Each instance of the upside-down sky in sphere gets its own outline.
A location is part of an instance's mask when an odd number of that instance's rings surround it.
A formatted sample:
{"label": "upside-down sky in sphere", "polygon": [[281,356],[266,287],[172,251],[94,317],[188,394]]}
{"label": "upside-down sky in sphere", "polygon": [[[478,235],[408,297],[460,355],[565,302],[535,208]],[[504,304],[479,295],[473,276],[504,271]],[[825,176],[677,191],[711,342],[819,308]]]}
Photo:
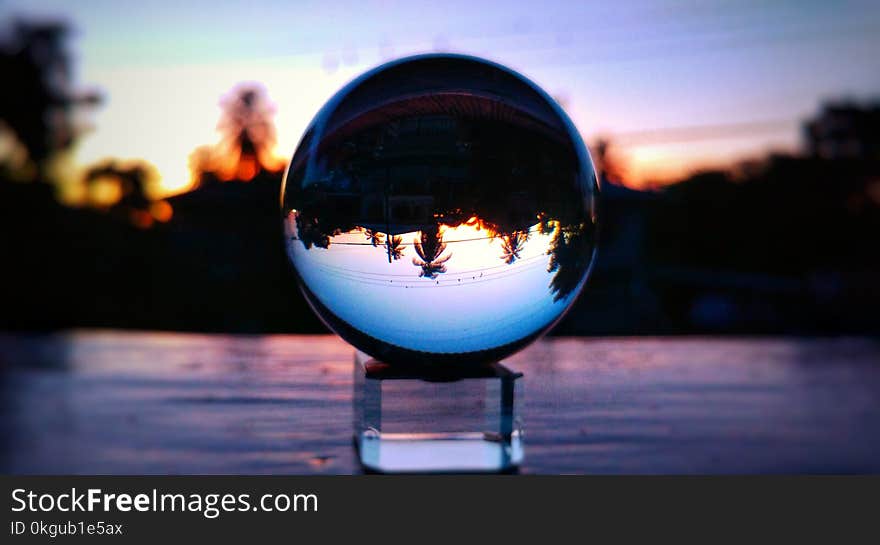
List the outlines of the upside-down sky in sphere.
{"label": "upside-down sky in sphere", "polygon": [[[444,258],[448,257],[444,273],[431,278],[419,275],[411,260],[415,252],[412,241],[417,239],[419,233],[407,233],[403,238],[401,259],[388,263],[382,243],[375,247],[364,242],[364,235],[359,231],[333,237],[330,251],[320,249],[306,250],[299,241],[289,237],[287,247],[294,262],[310,259],[309,266],[298,269],[315,297],[336,310],[340,319],[362,328],[366,334],[409,349],[424,352],[472,352],[516,342],[551,324],[571,302],[573,293],[557,299],[550,289],[554,274],[548,271],[548,255],[553,235],[532,230],[512,262],[504,261],[503,241],[466,227],[446,230]],[[291,219],[284,225],[292,235],[297,232]]]}
{"label": "upside-down sky in sphere", "polygon": [[391,58],[419,52],[452,51],[487,57],[524,73],[559,99],[588,142],[600,134],[614,137],[629,163],[633,184],[675,176],[687,169],[798,146],[800,122],[816,111],[822,100],[841,97],[870,98],[880,91],[880,34],[880,5],[876,2],[689,2],[642,0],[627,2],[514,1],[494,2],[450,1],[224,2],[12,0],[0,7],[0,16],[63,16],[78,30],[74,40],[79,84],[98,86],[108,99],[93,119],[97,129],[84,138],[77,152],[78,162],[89,163],[104,157],[141,157],[157,165],[166,192],[180,191],[189,184],[188,155],[197,146],[217,142],[218,99],[239,81],[260,81],[277,105],[278,155],[289,158],[309,120],[328,97],[356,75]]}

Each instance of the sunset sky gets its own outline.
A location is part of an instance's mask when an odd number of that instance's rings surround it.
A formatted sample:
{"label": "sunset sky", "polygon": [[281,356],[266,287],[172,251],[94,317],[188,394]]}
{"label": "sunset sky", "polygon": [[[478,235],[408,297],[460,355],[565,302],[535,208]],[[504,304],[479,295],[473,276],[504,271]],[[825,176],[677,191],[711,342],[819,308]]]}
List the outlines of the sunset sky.
{"label": "sunset sky", "polygon": [[261,81],[277,105],[278,153],[289,158],[311,117],[338,88],[360,73],[391,58],[419,52],[448,51],[484,56],[521,72],[559,98],[588,142],[598,135],[617,135],[634,183],[673,176],[689,169],[762,154],[769,149],[793,149],[799,144],[799,122],[816,111],[820,102],[832,98],[870,99],[880,97],[880,2],[707,2],[647,1],[586,3],[572,2],[377,1],[333,2],[82,1],[11,0],[0,6],[0,15],[64,16],[78,30],[72,41],[79,85],[100,88],[107,100],[93,118],[97,129],[82,140],[76,159],[84,164],[106,157],[143,158],[156,165],[169,192],[185,188],[189,180],[187,157],[196,146],[217,142],[218,99],[239,81]]}

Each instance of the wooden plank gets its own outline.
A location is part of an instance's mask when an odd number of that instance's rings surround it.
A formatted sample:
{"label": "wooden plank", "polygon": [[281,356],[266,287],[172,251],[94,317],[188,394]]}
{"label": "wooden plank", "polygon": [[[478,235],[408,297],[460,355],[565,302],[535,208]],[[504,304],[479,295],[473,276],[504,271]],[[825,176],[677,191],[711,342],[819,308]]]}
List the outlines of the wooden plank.
{"label": "wooden plank", "polygon": [[[0,336],[0,432],[0,466],[4,473],[350,473],[360,471],[351,444],[352,348],[331,336],[244,336],[86,331],[46,336]],[[543,340],[505,362],[512,369],[524,372],[526,461],[524,473],[629,473],[880,472],[880,340],[848,339],[600,339],[554,338]]]}

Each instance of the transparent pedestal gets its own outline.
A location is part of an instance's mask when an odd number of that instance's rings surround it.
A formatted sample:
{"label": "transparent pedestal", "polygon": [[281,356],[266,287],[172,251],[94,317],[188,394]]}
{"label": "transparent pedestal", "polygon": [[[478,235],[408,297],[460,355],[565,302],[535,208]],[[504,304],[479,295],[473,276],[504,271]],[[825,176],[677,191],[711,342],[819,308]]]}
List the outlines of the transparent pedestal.
{"label": "transparent pedestal", "polygon": [[490,473],[515,471],[523,459],[523,442],[521,425],[515,402],[521,395],[521,373],[513,372],[499,363],[453,370],[391,367],[357,351],[354,360],[354,437],[361,464],[368,471],[384,473],[420,473],[467,472]]}

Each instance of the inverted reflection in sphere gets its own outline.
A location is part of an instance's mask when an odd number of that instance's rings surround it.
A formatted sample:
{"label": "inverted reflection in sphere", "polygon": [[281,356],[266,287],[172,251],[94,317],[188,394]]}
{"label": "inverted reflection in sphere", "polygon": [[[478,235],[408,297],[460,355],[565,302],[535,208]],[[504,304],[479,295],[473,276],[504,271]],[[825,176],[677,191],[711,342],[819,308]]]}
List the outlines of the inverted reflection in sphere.
{"label": "inverted reflection in sphere", "polygon": [[376,358],[392,364],[446,364],[487,362],[505,357],[540,336],[562,316],[584,284],[595,250],[596,173],[579,134],[559,107],[534,84],[504,67],[468,56],[428,55],[395,61],[368,72],[338,92],[314,118],[293,157],[283,188],[282,209],[288,256],[297,271],[304,294],[325,323],[351,344]]}

